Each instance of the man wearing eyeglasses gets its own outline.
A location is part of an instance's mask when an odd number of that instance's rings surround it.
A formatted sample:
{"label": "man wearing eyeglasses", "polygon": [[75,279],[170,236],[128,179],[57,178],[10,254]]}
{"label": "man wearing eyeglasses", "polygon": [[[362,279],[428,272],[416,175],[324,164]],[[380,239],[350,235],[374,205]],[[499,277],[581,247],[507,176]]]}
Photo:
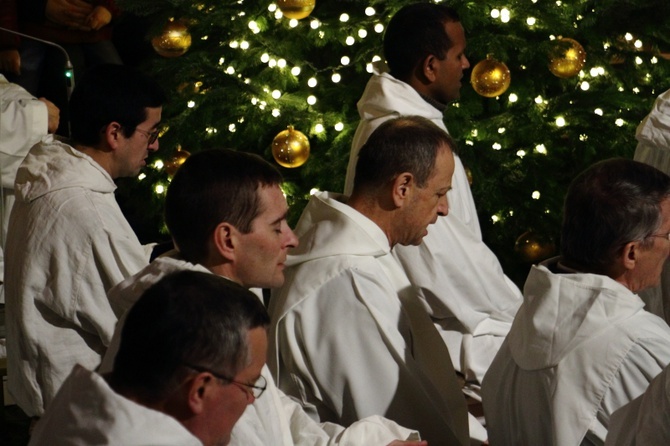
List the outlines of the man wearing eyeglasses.
{"label": "man wearing eyeglasses", "polygon": [[644,303],[636,293],[658,284],[662,269],[670,253],[670,177],[653,167],[632,160],[614,159],[595,164],[578,176],[569,187],[564,204],[560,257],[548,260],[532,268],[524,288],[524,301],[515,318],[512,328],[484,378],[482,387],[483,405],[491,444],[549,444],[558,445],[603,444],[610,425],[610,417],[615,410],[643,393],[652,379],[670,363],[670,329],[664,320],[644,310]]}
{"label": "man wearing eyeglasses", "polygon": [[263,394],[264,386],[260,373],[266,361],[268,314],[254,294],[239,285],[212,274],[188,271],[183,271],[165,277],[147,290],[129,312],[124,327],[113,373],[102,376],[77,365],[38,424],[30,442],[32,446],[57,444],[162,445],[190,445],[221,446],[229,443],[232,429],[247,407]]}
{"label": "man wearing eyeglasses", "polygon": [[72,140],[69,145],[48,136],[32,148],[18,170],[15,183],[16,202],[11,214],[7,237],[5,277],[9,393],[30,417],[40,417],[74,364],[95,368],[111,338],[116,318],[105,295],[112,286],[149,264],[151,247],[141,245],[115,200],[116,178],[136,175],[143,166],[149,153],[158,149],[156,138],[164,95],[156,83],[129,66],[102,65],[87,73],[76,86],[70,101]]}
{"label": "man wearing eyeglasses", "polygon": [[[276,168],[257,156],[248,153],[229,150],[207,150],[191,155],[175,174],[166,196],[166,223],[177,249],[159,257],[141,271],[120,283],[110,291],[109,296],[113,309],[120,318],[111,343],[100,368],[103,373],[116,367],[115,357],[127,310],[132,306],[144,289],[166,275],[176,271],[188,270],[212,273],[226,278],[247,288],[256,287],[266,288],[279,287],[284,283],[284,266],[289,248],[297,246],[298,241],[286,220],[288,207],[280,186],[282,178]],[[267,389],[247,410],[233,430],[231,444],[238,446],[268,446],[361,445],[383,446],[388,444],[412,446],[422,446],[416,433],[382,417],[370,417],[347,429],[332,423],[320,424],[311,419],[301,406],[278,389],[268,369],[264,368],[258,381],[242,381],[238,383],[256,396]],[[198,364],[191,364],[192,369],[203,370]]]}

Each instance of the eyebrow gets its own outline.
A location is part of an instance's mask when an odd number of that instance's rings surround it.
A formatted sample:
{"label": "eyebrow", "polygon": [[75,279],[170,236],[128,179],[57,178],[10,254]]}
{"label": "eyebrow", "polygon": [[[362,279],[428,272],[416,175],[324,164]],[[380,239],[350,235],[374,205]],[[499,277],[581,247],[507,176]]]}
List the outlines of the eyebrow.
{"label": "eyebrow", "polygon": [[288,213],[288,209],[284,214],[269,224],[274,225],[280,223],[284,220],[286,220]]}

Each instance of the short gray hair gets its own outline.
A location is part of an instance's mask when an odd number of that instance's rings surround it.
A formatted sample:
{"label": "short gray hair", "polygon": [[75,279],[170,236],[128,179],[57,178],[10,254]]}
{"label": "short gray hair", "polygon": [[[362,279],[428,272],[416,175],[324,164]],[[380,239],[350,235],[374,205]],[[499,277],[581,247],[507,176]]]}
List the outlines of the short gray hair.
{"label": "short gray hair", "polygon": [[609,275],[618,252],[630,241],[641,241],[645,245],[649,243],[649,236],[658,230],[662,223],[660,203],[670,195],[670,176],[648,165],[628,159],[610,159],[594,164],[575,178],[569,187],[565,200],[561,242],[561,254],[565,263],[578,268],[585,272]]}

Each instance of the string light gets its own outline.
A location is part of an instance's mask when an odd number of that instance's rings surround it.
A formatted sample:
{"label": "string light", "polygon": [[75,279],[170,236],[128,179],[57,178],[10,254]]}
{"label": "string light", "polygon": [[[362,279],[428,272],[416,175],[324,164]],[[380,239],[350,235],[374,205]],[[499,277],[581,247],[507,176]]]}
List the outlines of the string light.
{"label": "string light", "polygon": [[508,96],[508,99],[510,103],[514,103],[518,101],[518,96],[516,94],[512,93]]}
{"label": "string light", "polygon": [[332,82],[335,83],[339,83],[341,79],[341,75],[338,73],[334,73],[331,78]]}
{"label": "string light", "polygon": [[566,125],[566,121],[564,117],[557,117],[555,121],[556,126],[561,127],[565,126]]}
{"label": "string light", "polygon": [[316,30],[317,29],[320,27],[320,21],[316,19],[312,19],[314,20],[311,20],[310,25],[311,28]]}
{"label": "string light", "polygon": [[314,127],[314,132],[318,134],[324,132],[325,128],[324,127],[321,123],[317,123]]}
{"label": "string light", "polygon": [[615,120],[615,125],[619,126],[617,127],[622,127],[625,123],[625,121],[623,119],[619,118]]}
{"label": "string light", "polygon": [[350,58],[347,56],[343,56],[340,61],[342,65],[349,65],[350,61]]}
{"label": "string light", "polygon": [[346,45],[351,46],[355,43],[355,41],[354,37],[350,36],[348,36],[345,40]]}
{"label": "string light", "polygon": [[380,23],[376,23],[374,27],[374,31],[379,34],[381,34],[384,30],[384,25]]}
{"label": "string light", "polygon": [[497,151],[501,150],[502,147],[501,144],[496,142],[492,146],[493,149]]}
{"label": "string light", "polygon": [[594,114],[598,115],[599,116],[603,116],[604,113],[602,109],[601,108],[597,108],[594,110]]}
{"label": "string light", "polygon": [[547,150],[544,144],[539,144],[537,145],[536,145],[534,150],[535,150],[536,153],[547,155]]}
{"label": "string light", "polygon": [[289,23],[289,27],[292,28],[294,28],[298,26],[299,22],[297,19],[290,19]]}
{"label": "string light", "polygon": [[534,191],[533,193],[532,191],[531,197],[536,200],[538,200],[539,199],[541,195],[539,191]]}
{"label": "string light", "polygon": [[153,163],[153,167],[158,170],[159,170],[163,169],[164,165],[163,161],[159,159]]}
{"label": "string light", "polygon": [[291,69],[291,74],[294,76],[298,76],[301,72],[301,68],[296,66]]}
{"label": "string light", "polygon": [[316,78],[312,77],[313,78],[308,79],[307,84],[309,87],[314,88],[318,83]]}
{"label": "string light", "polygon": [[307,97],[307,103],[310,105],[314,105],[317,101],[316,97],[313,95],[311,95]]}
{"label": "string light", "polygon": [[372,7],[366,7],[365,11],[365,15],[369,17],[374,16],[376,12],[374,8]]}
{"label": "string light", "polygon": [[190,108],[194,108],[196,104],[195,105],[195,101],[191,101],[193,100],[187,102],[187,107]]}
{"label": "string light", "polygon": [[343,130],[344,128],[344,124],[341,122],[339,122],[334,125],[334,129],[339,132]]}
{"label": "string light", "polygon": [[345,21],[346,23],[349,19],[350,18],[348,14],[344,13],[340,15],[339,20],[344,23]]}

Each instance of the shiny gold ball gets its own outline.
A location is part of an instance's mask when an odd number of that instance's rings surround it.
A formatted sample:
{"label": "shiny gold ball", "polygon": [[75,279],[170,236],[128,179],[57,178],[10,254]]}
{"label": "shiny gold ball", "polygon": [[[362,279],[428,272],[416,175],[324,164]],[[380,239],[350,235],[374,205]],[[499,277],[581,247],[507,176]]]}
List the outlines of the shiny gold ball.
{"label": "shiny gold ball", "polygon": [[272,143],[272,154],[277,163],[284,167],[291,168],[299,167],[307,161],[310,153],[310,144],[308,139],[304,134],[299,131],[295,130],[292,126],[288,126],[288,129],[277,134]]}
{"label": "shiny gold ball", "polygon": [[154,49],[159,55],[169,58],[181,56],[191,47],[191,35],[186,25],[179,21],[170,21],[159,35],[152,38],[151,42]]}
{"label": "shiny gold ball", "polygon": [[492,98],[502,94],[509,88],[511,81],[511,74],[508,68],[504,63],[490,57],[480,62],[473,68],[471,75],[471,83],[475,91],[482,96]]}
{"label": "shiny gold ball", "polygon": [[524,262],[537,263],[550,257],[555,255],[556,248],[554,243],[550,238],[542,236],[532,231],[528,231],[519,236],[515,243],[514,249]]}
{"label": "shiny gold ball", "polygon": [[315,0],[278,0],[277,4],[283,15],[291,19],[295,19],[299,20],[306,17],[311,13],[315,6]]}
{"label": "shiny gold ball", "polygon": [[549,70],[556,76],[560,78],[569,78],[578,75],[586,63],[586,53],[583,47],[576,40],[569,38],[560,38],[558,42],[550,54]]}
{"label": "shiny gold ball", "polygon": [[164,163],[166,171],[170,177],[174,176],[178,169],[186,160],[190,155],[189,151],[182,150],[179,146],[174,154]]}

